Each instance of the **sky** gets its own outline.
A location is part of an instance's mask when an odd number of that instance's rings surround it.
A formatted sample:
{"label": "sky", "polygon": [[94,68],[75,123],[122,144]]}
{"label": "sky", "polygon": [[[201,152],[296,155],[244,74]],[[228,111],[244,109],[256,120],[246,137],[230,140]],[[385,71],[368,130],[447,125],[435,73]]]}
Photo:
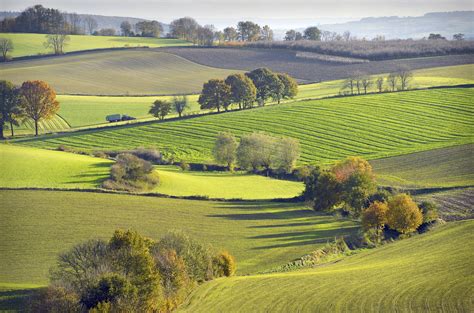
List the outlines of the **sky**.
{"label": "sky", "polygon": [[104,15],[125,16],[153,19],[163,22],[169,22],[176,18],[184,16],[192,16],[201,23],[228,24],[243,19],[251,19],[257,21],[268,21],[270,25],[274,27],[278,25],[301,23],[307,25],[309,21],[316,21],[315,24],[324,24],[342,22],[359,19],[364,17],[395,16],[419,16],[429,12],[474,10],[474,1],[470,0],[305,0],[165,0],[39,0],[35,1],[25,0],[0,0],[0,11],[20,11],[29,6],[40,3],[44,6],[57,8],[63,11]]}

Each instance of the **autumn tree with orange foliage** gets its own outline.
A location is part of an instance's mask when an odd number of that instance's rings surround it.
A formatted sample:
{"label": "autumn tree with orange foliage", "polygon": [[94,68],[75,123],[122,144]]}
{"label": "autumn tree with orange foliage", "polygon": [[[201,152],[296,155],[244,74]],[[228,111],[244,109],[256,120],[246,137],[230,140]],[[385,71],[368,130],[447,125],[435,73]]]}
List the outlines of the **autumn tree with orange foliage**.
{"label": "autumn tree with orange foliage", "polygon": [[388,205],[389,209],[387,213],[387,225],[392,229],[396,230],[402,234],[409,233],[414,231],[422,224],[423,220],[423,215],[421,211],[417,205],[409,195],[403,193],[394,196],[388,201]]}
{"label": "autumn tree with orange foliage", "polygon": [[26,117],[31,118],[35,124],[35,136],[38,136],[38,122],[44,119],[52,119],[59,110],[59,103],[56,99],[56,93],[45,81],[27,81],[22,84],[20,91],[24,101],[22,103],[22,108]]}

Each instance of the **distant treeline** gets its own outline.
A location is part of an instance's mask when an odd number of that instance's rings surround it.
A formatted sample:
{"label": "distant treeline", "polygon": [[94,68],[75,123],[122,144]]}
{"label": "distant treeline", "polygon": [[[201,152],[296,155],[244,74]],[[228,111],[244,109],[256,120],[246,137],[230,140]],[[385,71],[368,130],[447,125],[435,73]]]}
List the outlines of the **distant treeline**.
{"label": "distant treeline", "polygon": [[339,56],[343,57],[358,58],[372,60],[382,60],[402,58],[433,56],[452,54],[468,54],[474,52],[474,42],[461,40],[450,41],[441,39],[431,39],[413,40],[410,39],[406,40],[375,40],[371,41],[365,40],[329,41],[304,40],[298,41],[261,41],[248,43],[244,46],[256,48],[285,49],[312,52],[322,54]]}

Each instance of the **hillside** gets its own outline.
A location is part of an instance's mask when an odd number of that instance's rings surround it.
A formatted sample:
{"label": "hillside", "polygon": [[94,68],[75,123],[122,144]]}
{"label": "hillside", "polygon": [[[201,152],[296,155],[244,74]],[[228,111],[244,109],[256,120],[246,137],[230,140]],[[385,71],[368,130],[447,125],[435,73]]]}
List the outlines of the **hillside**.
{"label": "hillside", "polygon": [[124,95],[133,94],[138,95],[155,94],[186,94],[200,92],[203,83],[211,78],[225,77],[234,71],[213,68],[197,64],[172,54],[146,49],[138,50],[106,51],[20,61],[7,63],[0,65],[0,74],[3,78],[20,85],[24,80],[40,79],[46,81],[60,94]]}
{"label": "hillside", "polygon": [[238,136],[254,131],[264,131],[279,135],[289,136],[299,139],[302,149],[301,162],[330,162],[351,155],[358,155],[370,159],[392,156],[464,143],[472,143],[473,135],[471,124],[474,113],[473,104],[474,88],[444,89],[424,90],[296,102],[249,110],[211,115],[176,121],[151,123],[146,125],[124,127],[106,130],[88,131],[34,139],[18,140],[23,145],[54,149],[61,145],[90,150],[100,149],[105,150],[129,149],[141,146],[155,146],[164,151],[175,154],[175,158],[191,161],[211,161],[211,150],[216,134],[221,131],[230,131]]}
{"label": "hillside", "polygon": [[316,214],[301,204],[266,202],[222,202],[182,200],[139,196],[76,192],[40,191],[8,191],[2,190],[0,196],[3,204],[0,208],[0,223],[0,265],[0,286],[5,283],[26,284],[46,284],[48,280],[48,269],[54,265],[57,254],[82,241],[92,238],[109,238],[116,228],[129,228],[137,230],[143,235],[157,239],[167,231],[175,229],[183,230],[203,243],[210,243],[217,249],[227,249],[237,258],[239,274],[253,273],[286,263],[331,240],[335,237],[355,232],[358,228],[357,223],[347,219],[339,219],[332,216]]}
{"label": "hillside", "polygon": [[401,312],[468,312],[472,306],[472,297],[474,278],[471,263],[474,253],[474,223],[472,220],[443,226],[432,232],[390,244],[380,248],[359,253],[334,264],[314,269],[278,274],[258,275],[217,280],[200,286],[182,307],[181,312],[314,312],[315,310],[323,312],[388,312],[396,309]]}

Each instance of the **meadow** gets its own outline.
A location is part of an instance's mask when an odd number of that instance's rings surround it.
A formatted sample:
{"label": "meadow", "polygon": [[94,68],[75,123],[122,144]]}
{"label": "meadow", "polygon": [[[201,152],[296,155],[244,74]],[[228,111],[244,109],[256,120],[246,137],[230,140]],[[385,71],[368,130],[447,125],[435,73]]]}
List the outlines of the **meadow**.
{"label": "meadow", "polygon": [[472,297],[474,278],[471,262],[474,255],[474,220],[454,222],[422,235],[392,243],[376,249],[364,251],[348,257],[336,263],[308,270],[262,275],[242,276],[225,279],[219,279],[200,286],[181,308],[179,312],[275,312],[279,311],[296,312],[390,312],[395,310],[399,312],[469,312],[472,308]]}
{"label": "meadow", "polygon": [[[112,48],[131,47],[142,47],[146,46],[152,48],[159,47],[182,46],[192,45],[185,40],[157,38],[135,37],[107,36],[69,35],[70,40],[64,49],[66,53],[71,52],[87,50]],[[46,34],[20,33],[2,33],[0,37],[3,38],[11,39],[15,49],[10,53],[13,58],[17,57],[47,54],[53,53],[44,47],[44,43],[46,40]]]}
{"label": "meadow", "polygon": [[406,188],[422,188],[445,187],[463,187],[474,186],[474,163],[473,154],[474,144],[469,144],[439,149],[437,149],[399,156],[374,160],[371,163],[377,176],[377,180],[379,184],[387,186]]}
{"label": "meadow", "polygon": [[17,61],[0,64],[0,76],[18,85],[27,80],[42,80],[48,82],[58,94],[114,95],[166,95],[195,93],[200,91],[203,83],[212,78],[223,78],[237,71],[214,68],[197,64],[175,55],[150,49],[110,51],[103,51]]}
{"label": "meadow", "polygon": [[0,195],[3,204],[0,208],[0,235],[3,239],[0,243],[0,282],[14,284],[46,284],[48,280],[48,269],[54,265],[57,254],[82,241],[92,238],[109,238],[113,231],[118,228],[139,230],[141,234],[157,239],[166,232],[173,229],[182,230],[204,243],[210,243],[217,249],[226,249],[236,257],[239,274],[256,273],[283,264],[331,241],[334,237],[353,233],[358,230],[358,224],[348,219],[341,219],[328,215],[317,214],[300,204],[256,201],[252,202],[222,202],[187,200],[112,194],[52,191],[13,191],[1,190]]}
{"label": "meadow", "polygon": [[357,155],[369,159],[373,159],[398,155],[473,142],[471,122],[474,117],[473,100],[474,90],[470,88],[460,89],[441,89],[413,91],[296,102],[243,111],[202,116],[184,120],[159,122],[138,126],[127,126],[106,130],[92,130],[37,138],[17,140],[18,144],[50,149],[55,149],[60,145],[87,150],[123,150],[132,148],[152,146],[175,156],[175,159],[200,162],[212,162],[211,151],[216,134],[224,130],[232,132],[237,136],[254,131],[262,131],[298,139],[301,146],[301,163],[325,163],[340,159],[350,155]]}

